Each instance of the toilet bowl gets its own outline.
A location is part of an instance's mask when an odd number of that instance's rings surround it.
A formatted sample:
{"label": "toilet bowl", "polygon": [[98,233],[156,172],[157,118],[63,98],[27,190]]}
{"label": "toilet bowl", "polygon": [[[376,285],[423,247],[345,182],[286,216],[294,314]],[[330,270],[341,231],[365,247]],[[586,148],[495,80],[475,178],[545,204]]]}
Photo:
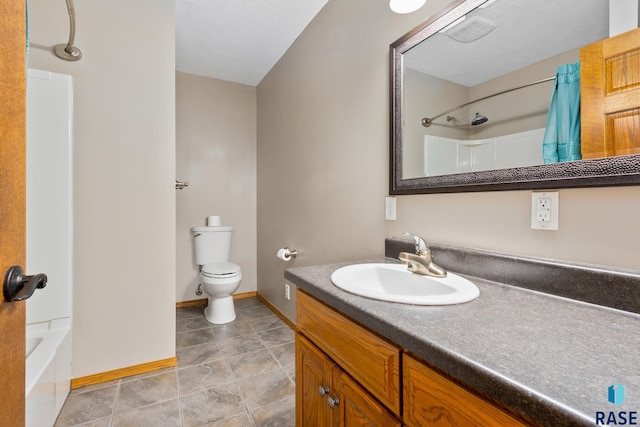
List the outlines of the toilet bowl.
{"label": "toilet bowl", "polygon": [[200,281],[203,290],[206,294],[208,298],[208,304],[204,311],[205,317],[210,323],[217,324],[223,324],[233,321],[236,317],[232,295],[239,287],[242,277],[240,267],[232,263],[226,262],[224,263],[214,263],[203,266],[200,275]]}
{"label": "toilet bowl", "polygon": [[208,304],[204,312],[206,319],[212,324],[223,324],[233,321],[236,317],[232,295],[238,288],[242,279],[241,270],[239,266],[229,261],[232,227],[220,225],[220,217],[211,217],[215,219],[215,225],[201,226],[195,226],[191,228],[193,238],[195,262],[200,268],[199,282],[208,299]]}

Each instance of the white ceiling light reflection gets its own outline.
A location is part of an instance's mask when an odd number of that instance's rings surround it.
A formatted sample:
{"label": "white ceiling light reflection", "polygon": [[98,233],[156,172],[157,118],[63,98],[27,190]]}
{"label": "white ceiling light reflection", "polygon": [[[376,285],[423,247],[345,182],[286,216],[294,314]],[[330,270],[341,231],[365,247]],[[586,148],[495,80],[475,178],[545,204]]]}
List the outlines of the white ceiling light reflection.
{"label": "white ceiling light reflection", "polygon": [[404,14],[413,12],[421,8],[426,2],[426,0],[390,0],[389,6],[392,11],[396,13]]}

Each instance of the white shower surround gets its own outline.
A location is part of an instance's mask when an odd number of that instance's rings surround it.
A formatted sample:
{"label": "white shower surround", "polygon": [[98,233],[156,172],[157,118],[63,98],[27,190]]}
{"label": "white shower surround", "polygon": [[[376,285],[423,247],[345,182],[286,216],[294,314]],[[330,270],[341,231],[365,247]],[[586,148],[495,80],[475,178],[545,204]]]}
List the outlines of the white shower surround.
{"label": "white shower surround", "polygon": [[481,171],[538,165],[543,164],[542,151],[542,145],[545,129],[541,128],[497,137],[474,140],[462,140],[429,135],[424,136],[424,176],[434,176],[458,173]]}
{"label": "white shower surround", "polygon": [[73,286],[72,259],[73,252],[72,149],[73,85],[71,76],[30,69],[27,74],[27,156],[26,263],[29,274],[47,273],[48,282],[46,287],[37,291],[27,300],[26,331],[27,348],[26,371],[26,427],[52,427],[70,390],[72,347],[72,290]]}

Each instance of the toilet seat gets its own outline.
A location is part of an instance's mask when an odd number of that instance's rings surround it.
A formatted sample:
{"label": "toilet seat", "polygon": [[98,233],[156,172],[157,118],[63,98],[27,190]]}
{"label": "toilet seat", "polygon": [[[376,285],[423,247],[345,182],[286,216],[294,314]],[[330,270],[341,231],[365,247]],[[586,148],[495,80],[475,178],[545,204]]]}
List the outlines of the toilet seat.
{"label": "toilet seat", "polygon": [[231,278],[236,276],[240,274],[240,266],[233,263],[227,262],[221,262],[217,263],[206,264],[202,267],[201,274],[203,277],[212,278]]}

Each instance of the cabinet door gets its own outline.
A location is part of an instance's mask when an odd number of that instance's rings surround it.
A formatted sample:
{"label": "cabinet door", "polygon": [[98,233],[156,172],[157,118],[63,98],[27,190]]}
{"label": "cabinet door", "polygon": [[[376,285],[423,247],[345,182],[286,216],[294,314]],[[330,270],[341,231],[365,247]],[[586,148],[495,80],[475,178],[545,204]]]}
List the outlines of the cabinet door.
{"label": "cabinet door", "polygon": [[[296,425],[307,427],[325,427],[333,425],[333,412],[327,403],[326,395],[332,392],[331,376],[334,365],[330,359],[320,351],[310,342],[299,334],[296,334]],[[326,391],[325,395],[321,396],[321,389]]]}
{"label": "cabinet door", "polygon": [[432,426],[441,427],[457,427],[461,426],[478,427],[513,427],[529,425],[514,418],[489,402],[442,376],[415,359],[405,354],[403,358],[404,421],[407,426],[412,427]]}
{"label": "cabinet door", "polygon": [[334,403],[333,411],[335,411],[334,422],[334,427],[400,427],[399,421],[379,403],[374,399],[351,378],[343,371],[337,367],[333,368],[333,383],[334,393],[332,392],[330,397]]}
{"label": "cabinet door", "polygon": [[360,326],[341,314],[308,295],[298,289],[297,294],[297,322],[298,330],[313,342],[352,377],[396,415],[400,415],[400,350],[386,341]]}

